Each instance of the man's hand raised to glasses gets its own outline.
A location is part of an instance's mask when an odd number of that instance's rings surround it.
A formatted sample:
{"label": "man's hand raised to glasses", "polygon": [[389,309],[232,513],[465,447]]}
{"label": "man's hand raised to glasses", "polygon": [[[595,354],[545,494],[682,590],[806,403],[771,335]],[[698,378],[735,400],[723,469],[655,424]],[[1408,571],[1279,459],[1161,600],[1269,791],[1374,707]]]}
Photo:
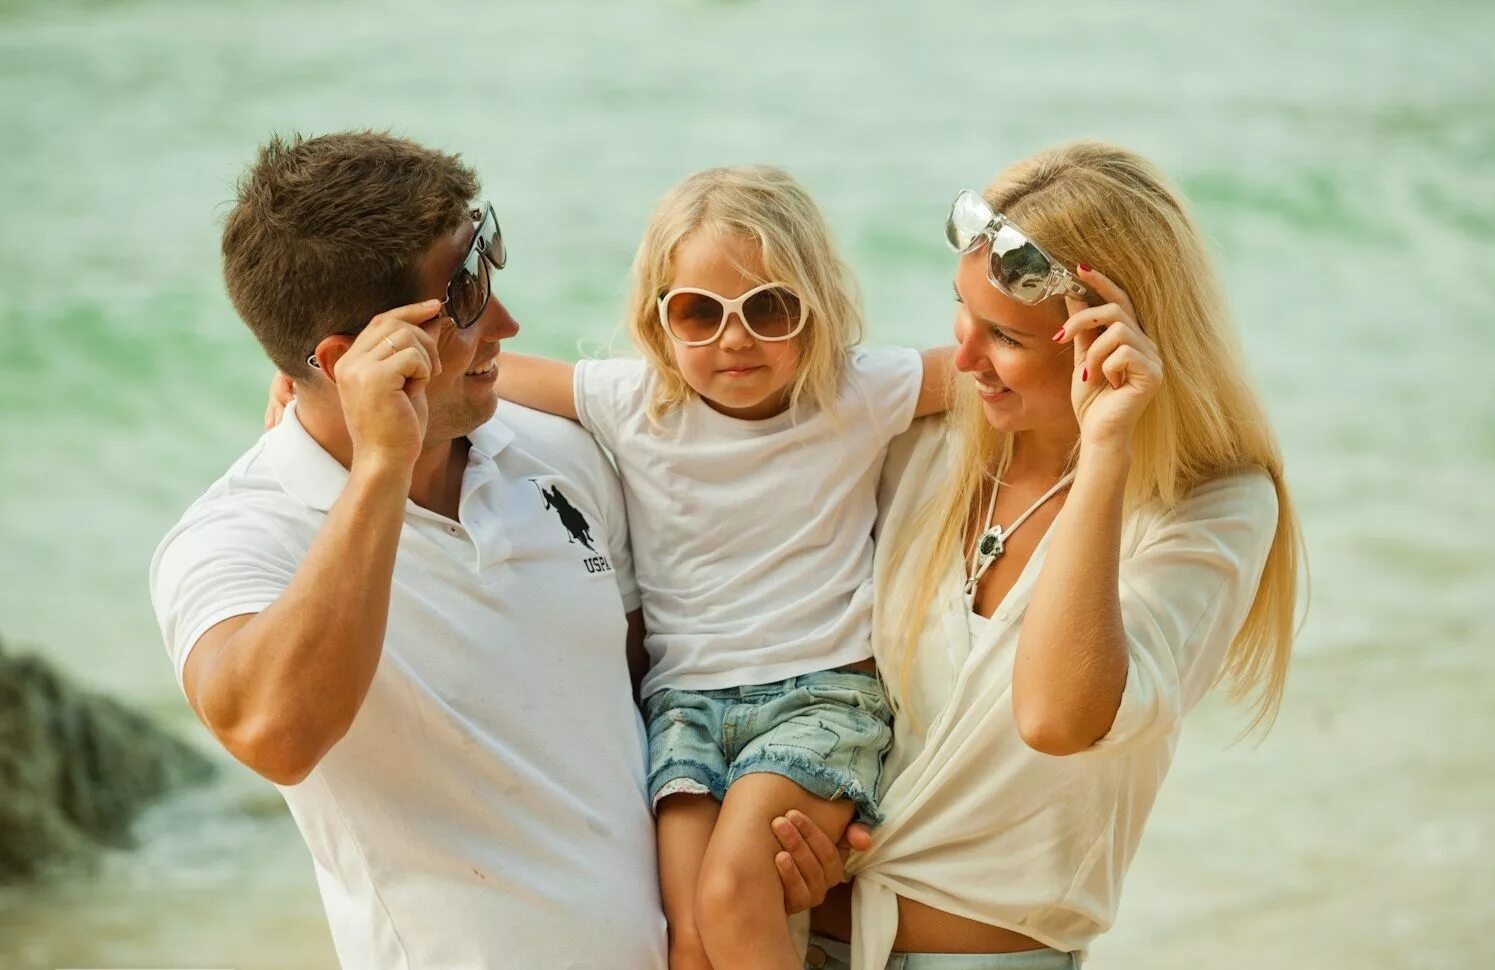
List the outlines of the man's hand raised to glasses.
{"label": "man's hand raised to glasses", "polygon": [[411,468],[423,448],[428,418],[426,385],[441,369],[435,332],[441,325],[439,299],[389,310],[376,316],[332,364],[332,377],[337,386],[352,446],[355,465],[363,461],[386,462]]}

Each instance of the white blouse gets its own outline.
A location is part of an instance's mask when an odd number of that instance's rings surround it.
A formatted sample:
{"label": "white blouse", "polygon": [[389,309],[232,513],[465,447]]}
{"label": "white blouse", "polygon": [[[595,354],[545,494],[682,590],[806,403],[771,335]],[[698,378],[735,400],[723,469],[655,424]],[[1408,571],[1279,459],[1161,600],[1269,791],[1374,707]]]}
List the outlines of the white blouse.
{"label": "white blouse", "polygon": [[[883,968],[897,931],[896,895],[954,914],[1019,932],[1060,951],[1082,951],[1114,921],[1122,881],[1176,747],[1182,718],[1216,682],[1229,646],[1248,614],[1276,528],[1278,501],[1266,472],[1249,472],[1207,482],[1170,510],[1156,502],[1130,513],[1123,530],[1119,594],[1129,656],[1126,686],[1111,731],[1088,751],[1062,758],[1037,753],[1022,741],[1012,714],[1011,674],[1022,618],[1048,546],[1046,535],[991,619],[972,615],[963,594],[963,564],[952,555],[945,584],[927,618],[883,776],[880,806],[886,817],[867,853],[852,854],[848,869],[855,874],[853,964],[855,970]],[[924,419],[893,443],[884,473],[881,526],[874,569],[874,596],[909,596],[910,577],[896,575],[892,557],[920,508],[937,493],[954,452],[943,418]],[[899,669],[890,630],[874,629],[874,649],[884,672]]]}

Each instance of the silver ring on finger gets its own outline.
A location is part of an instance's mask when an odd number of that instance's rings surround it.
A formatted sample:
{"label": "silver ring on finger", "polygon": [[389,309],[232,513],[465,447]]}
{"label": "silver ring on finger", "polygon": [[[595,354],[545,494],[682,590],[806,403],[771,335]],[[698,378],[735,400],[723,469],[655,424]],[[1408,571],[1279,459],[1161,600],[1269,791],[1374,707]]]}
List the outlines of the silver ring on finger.
{"label": "silver ring on finger", "polygon": [[398,347],[393,342],[390,336],[386,335],[383,339],[391,348],[392,353],[398,353]]}

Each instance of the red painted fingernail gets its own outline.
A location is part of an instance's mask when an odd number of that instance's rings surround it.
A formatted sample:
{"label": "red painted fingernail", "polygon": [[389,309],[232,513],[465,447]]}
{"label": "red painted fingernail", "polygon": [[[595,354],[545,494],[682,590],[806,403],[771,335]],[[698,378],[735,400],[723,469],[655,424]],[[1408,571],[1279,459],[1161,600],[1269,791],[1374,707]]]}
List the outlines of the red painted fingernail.
{"label": "red painted fingernail", "polygon": [[1088,382],[1088,366],[1082,370],[1082,382]]}
{"label": "red painted fingernail", "polygon": [[1062,326],[1051,338],[1055,343],[1060,341],[1064,338],[1065,330]]}
{"label": "red painted fingernail", "polygon": [[1081,262],[1078,266],[1079,271],[1086,273],[1091,272],[1091,267]]}

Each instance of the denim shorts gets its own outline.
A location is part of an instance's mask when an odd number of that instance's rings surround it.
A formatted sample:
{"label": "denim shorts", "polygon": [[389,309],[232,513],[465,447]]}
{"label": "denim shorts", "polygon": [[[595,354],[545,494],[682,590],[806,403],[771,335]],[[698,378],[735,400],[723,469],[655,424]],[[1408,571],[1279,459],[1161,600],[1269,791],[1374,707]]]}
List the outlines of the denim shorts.
{"label": "denim shorts", "polygon": [[[1077,954],[1045,948],[1021,952],[988,954],[942,953],[893,953],[885,965],[885,970],[1078,970],[1080,964]],[[805,963],[806,970],[850,970],[850,945],[812,933]]]}
{"label": "denim shorts", "polygon": [[665,689],[650,695],[643,704],[650,749],[649,792],[651,804],[674,792],[708,793],[721,801],[730,785],[743,775],[768,772],[786,777],[811,794],[828,800],[847,799],[855,803],[858,818],[873,825],[882,822],[875,803],[883,759],[892,743],[891,711],[876,674],[832,669],[768,684],[700,691]]}

